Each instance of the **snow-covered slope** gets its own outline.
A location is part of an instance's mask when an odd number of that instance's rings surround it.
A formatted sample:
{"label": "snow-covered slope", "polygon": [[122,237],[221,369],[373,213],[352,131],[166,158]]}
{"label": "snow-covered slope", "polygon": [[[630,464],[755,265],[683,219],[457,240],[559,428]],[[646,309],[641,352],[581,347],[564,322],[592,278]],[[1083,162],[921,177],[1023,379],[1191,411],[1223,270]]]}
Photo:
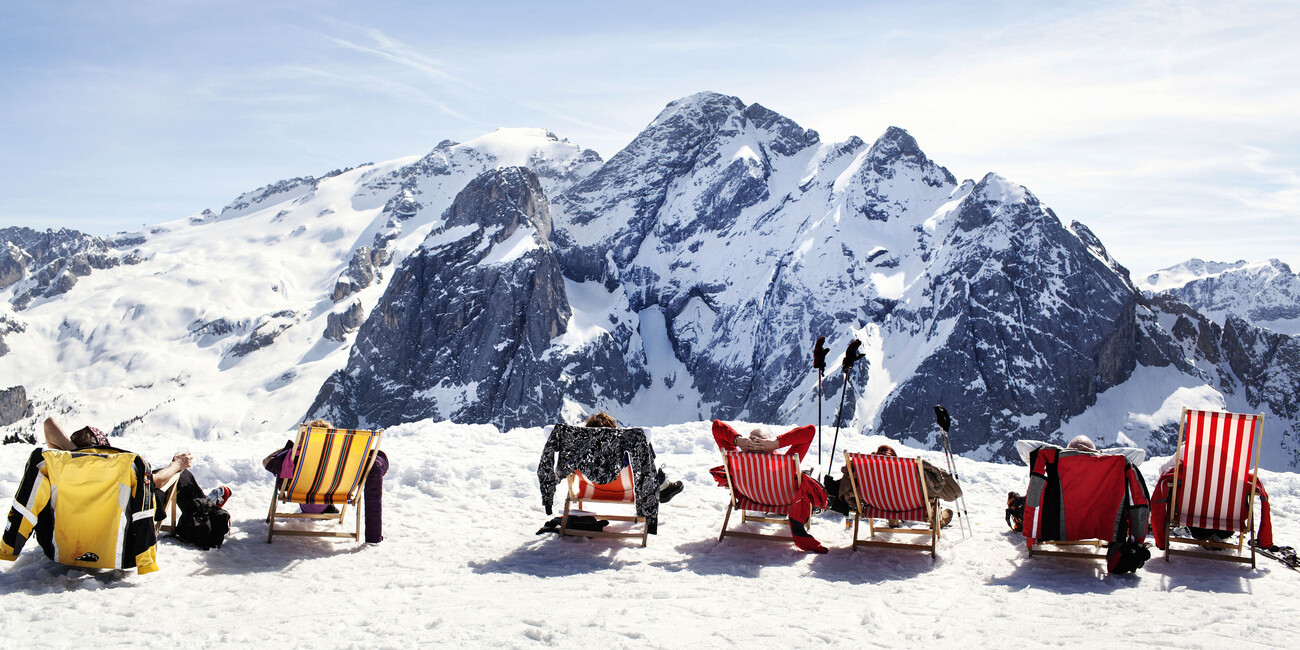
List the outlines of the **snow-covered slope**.
{"label": "snow-covered slope", "polygon": [[1153,294],[1165,293],[1176,296],[1204,315],[1222,324],[1228,315],[1238,315],[1256,325],[1293,336],[1300,335],[1300,274],[1293,273],[1287,264],[1276,259],[1258,263],[1239,261],[1234,263],[1206,262],[1199,259],[1192,260],[1150,274],[1139,283],[1139,288]]}
{"label": "snow-covered slope", "polygon": [[[353,334],[343,325],[348,309],[368,313],[384,290],[393,265],[415,249],[462,186],[488,169],[529,164],[546,188],[557,193],[599,166],[599,156],[539,129],[503,129],[463,144],[444,142],[427,155],[276,183],[238,197],[218,214],[211,211],[110,240],[112,260],[74,274],[77,258],[66,257],[12,282],[0,294],[0,334],[9,353],[0,352],[0,384],[24,384],[36,414],[10,428],[33,432],[39,419],[50,412],[96,423],[106,430],[179,431],[202,439],[260,427],[283,427],[299,420],[328,375],[345,364]],[[69,277],[75,281],[57,295],[32,294],[44,277]],[[324,335],[331,321],[338,321],[332,337]]]}
{"label": "snow-covered slope", "polygon": [[[1025,492],[1029,471],[1023,466],[958,460],[974,535],[964,542],[953,527],[943,531],[935,561],[927,553],[867,548],[849,552],[850,534],[834,513],[816,517],[810,530],[830,548],[828,555],[807,555],[785,545],[717,537],[728,495],[707,474],[719,462],[706,422],[650,428],[660,462],[687,487],[661,510],[659,531],[644,548],[623,540],[560,539],[533,534],[544,522],[535,470],[546,434],[537,428],[500,432],[491,426],[417,422],[390,428],[382,443],[392,462],[385,481],[385,541],[376,547],[318,539],[280,537],[267,545],[265,515],[272,481],[258,461],[289,434],[285,430],[245,431],[231,439],[200,441],[140,431],[118,439],[157,463],[184,445],[196,456],[195,474],[202,485],[231,484],[232,531],[222,549],[203,552],[164,538],[159,547],[159,571],[150,575],[73,569],[49,562],[33,542],[14,563],[0,563],[0,642],[7,647],[119,646],[140,638],[171,646],[376,647],[586,647],[619,648],[764,647],[1204,647],[1291,647],[1299,630],[1300,582],[1294,572],[1265,557],[1256,568],[1179,557],[1167,564],[1159,554],[1131,576],[1106,576],[1101,562],[1026,556],[1022,539],[1002,522],[1006,491]],[[1264,471],[1277,541],[1292,544],[1300,537],[1300,476]],[[0,446],[0,494],[12,494],[31,446]],[[871,450],[886,439],[842,431],[840,449]],[[943,463],[936,451],[899,447],[899,452]],[[1142,468],[1151,479],[1162,458],[1152,458]]]}

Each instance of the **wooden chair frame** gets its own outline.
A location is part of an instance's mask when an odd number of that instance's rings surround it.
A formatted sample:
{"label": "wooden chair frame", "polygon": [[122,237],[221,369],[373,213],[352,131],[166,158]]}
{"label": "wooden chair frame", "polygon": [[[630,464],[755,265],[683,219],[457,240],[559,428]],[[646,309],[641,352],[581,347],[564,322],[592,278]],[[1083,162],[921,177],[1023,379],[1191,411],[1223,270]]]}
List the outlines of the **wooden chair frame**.
{"label": "wooden chair frame", "polygon": [[[1250,564],[1252,568],[1256,568],[1255,530],[1255,504],[1257,493],[1258,469],[1264,413],[1252,414],[1236,414],[1219,411],[1226,415],[1235,415],[1252,418],[1254,431],[1251,472],[1252,478],[1246,508],[1246,530],[1237,531],[1237,543],[1217,542],[1173,535],[1172,531],[1178,518],[1179,492],[1181,485],[1181,470],[1184,460],[1186,427],[1189,408],[1183,407],[1181,416],[1178,443],[1176,450],[1173,481],[1169,491],[1169,505],[1164,523],[1166,543],[1165,561],[1169,562],[1172,555]],[[1203,550],[1186,550],[1173,548],[1175,543],[1198,546],[1202,549],[1233,550],[1233,554],[1214,553]],[[1248,545],[1250,553],[1248,557],[1243,552]],[[1249,532],[1250,543],[1245,542]]]}
{"label": "wooden chair frame", "polygon": [[[177,472],[161,489],[166,495],[166,502],[161,504],[155,503],[155,509],[160,508],[164,510],[170,509],[170,519],[155,519],[155,534],[162,532],[169,532],[174,533],[175,527],[178,519],[176,495],[174,488],[180,477],[180,472]],[[170,523],[163,523],[168,520]]]}
{"label": "wooden chair frame", "polygon": [[568,477],[568,489],[561,523],[560,536],[568,535],[592,538],[640,538],[642,548],[646,547],[648,539],[648,524],[645,517],[624,515],[598,514],[598,518],[619,521],[632,522],[634,529],[638,523],[641,527],[639,532],[633,530],[625,531],[598,531],[568,530],[567,525],[569,520],[571,503],[577,503],[577,510],[585,510],[584,503],[600,503],[630,505],[635,506],[635,481],[632,482],[633,501],[593,498],[580,498],[575,489],[576,475],[572,472]]}
{"label": "wooden chair frame", "polygon": [[[343,503],[338,504],[338,514],[322,513],[318,514],[277,512],[277,503],[294,504],[289,494],[291,481],[277,477],[267,520],[268,524],[268,543],[272,543],[274,535],[353,539],[359,542],[361,538],[361,528],[362,514],[360,506],[367,478],[377,456],[384,429],[380,429],[372,432],[375,437],[372,451],[368,458],[364,460],[356,486],[355,494],[349,494]],[[342,527],[350,505],[356,512],[354,518],[356,522],[354,532],[303,530],[276,528],[275,519],[335,520]],[[304,442],[312,429],[321,427],[311,427],[301,423],[297,440],[292,452],[296,467],[301,467],[299,456],[305,448]],[[353,431],[355,430],[336,429],[333,431]]]}
{"label": "wooden chair frame", "polygon": [[[748,510],[741,507],[736,494],[735,483],[731,474],[731,466],[727,450],[720,450],[722,454],[724,471],[727,477],[728,487],[730,499],[725,513],[721,531],[718,540],[722,541],[725,537],[733,537],[770,542],[793,542],[793,534],[767,534],[746,532],[728,529],[728,524],[733,510],[739,510],[741,519],[740,525],[751,522],[769,524],[789,524],[788,516],[774,517],[768,517],[766,512],[761,516],[750,515]],[[798,456],[788,456],[796,460],[792,465],[791,481],[797,491],[801,479]],[[784,456],[780,454],[767,454],[773,456]],[[773,505],[774,508],[783,506]]]}
{"label": "wooden chair frame", "polygon": [[[1104,549],[1108,548],[1108,544],[1101,539],[1090,539],[1088,540],[1054,540],[1040,541],[1033,546],[1028,548],[1028,556],[1032,558],[1036,555],[1100,560],[1107,561],[1107,553]],[[1056,550],[1050,550],[1046,547],[1050,545],[1058,547],[1083,546],[1091,547],[1097,551],[1091,552]]]}
{"label": "wooden chair frame", "polygon": [[[937,558],[937,544],[940,534],[938,499],[929,496],[920,459],[904,459],[914,461],[917,473],[915,478],[919,483],[926,510],[926,521],[928,528],[905,528],[888,526],[877,528],[874,523],[875,517],[866,517],[862,507],[865,502],[857,481],[856,471],[852,462],[853,453],[844,451],[845,464],[849,469],[849,476],[857,504],[854,510],[852,552],[859,546],[908,549],[913,550],[928,550],[933,558]],[[920,544],[901,542],[887,542],[874,539],[878,533],[930,535],[930,544]],[[864,517],[867,521],[870,535],[870,539],[859,539],[859,528],[860,522]]]}

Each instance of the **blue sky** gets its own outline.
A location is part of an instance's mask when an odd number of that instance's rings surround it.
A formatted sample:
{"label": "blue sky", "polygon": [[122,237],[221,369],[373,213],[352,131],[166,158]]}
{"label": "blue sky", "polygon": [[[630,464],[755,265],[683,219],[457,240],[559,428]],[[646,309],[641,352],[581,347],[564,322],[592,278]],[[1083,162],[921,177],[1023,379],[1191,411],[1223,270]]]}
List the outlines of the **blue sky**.
{"label": "blue sky", "polygon": [[932,158],[963,179],[994,171],[1031,189],[1065,221],[1080,220],[1092,228],[1120,261],[1139,274],[1193,257],[1223,260],[1277,258],[1300,265],[1300,2],[879,3],[696,2],[619,3],[247,2],[227,1],[4,3],[0,15],[0,226],[71,227],[106,235],[221,207],[241,192],[284,178],[426,152],[443,139],[466,140],[501,126],[542,126],[610,158],[672,99],[710,89],[763,104],[836,141],[855,134],[871,141],[892,124],[908,129]]}

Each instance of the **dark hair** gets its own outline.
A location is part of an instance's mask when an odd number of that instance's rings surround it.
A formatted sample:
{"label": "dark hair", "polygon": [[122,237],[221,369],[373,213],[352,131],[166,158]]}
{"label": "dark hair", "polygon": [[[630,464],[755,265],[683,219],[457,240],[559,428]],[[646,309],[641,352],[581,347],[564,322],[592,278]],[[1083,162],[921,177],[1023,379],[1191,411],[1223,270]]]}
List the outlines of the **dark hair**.
{"label": "dark hair", "polygon": [[612,416],[602,411],[594,414],[587,418],[583,426],[587,427],[618,428],[618,425]]}
{"label": "dark hair", "polygon": [[874,453],[876,455],[882,455],[894,457],[898,457],[895,451],[890,445],[880,445]]}

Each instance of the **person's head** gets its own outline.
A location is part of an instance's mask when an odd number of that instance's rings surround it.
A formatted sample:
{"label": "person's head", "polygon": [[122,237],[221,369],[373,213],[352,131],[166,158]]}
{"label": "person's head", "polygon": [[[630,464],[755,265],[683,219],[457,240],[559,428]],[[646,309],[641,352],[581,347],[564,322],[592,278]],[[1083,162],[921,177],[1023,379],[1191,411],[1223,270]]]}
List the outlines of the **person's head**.
{"label": "person's head", "polygon": [[322,419],[316,419],[306,424],[310,428],[319,428],[332,429],[334,428],[330,422],[326,420]]}
{"label": "person's head", "polygon": [[748,437],[752,440],[760,440],[764,441],[771,440],[771,437],[766,434],[759,428],[753,428],[750,433]]}
{"label": "person's head", "polygon": [[75,447],[80,448],[94,446],[107,446],[109,443],[107,436],[100,430],[92,426],[87,426],[78,430],[71,435],[70,439]]}
{"label": "person's head", "polygon": [[618,428],[618,425],[614,418],[607,413],[602,411],[594,414],[587,418],[584,424],[585,427]]}
{"label": "person's head", "polygon": [[1095,443],[1086,435],[1078,435],[1067,444],[1067,449],[1086,451],[1096,451]]}
{"label": "person's head", "polygon": [[874,453],[876,455],[880,455],[893,457],[897,457],[895,450],[890,446],[886,444],[881,444],[878,448]]}

